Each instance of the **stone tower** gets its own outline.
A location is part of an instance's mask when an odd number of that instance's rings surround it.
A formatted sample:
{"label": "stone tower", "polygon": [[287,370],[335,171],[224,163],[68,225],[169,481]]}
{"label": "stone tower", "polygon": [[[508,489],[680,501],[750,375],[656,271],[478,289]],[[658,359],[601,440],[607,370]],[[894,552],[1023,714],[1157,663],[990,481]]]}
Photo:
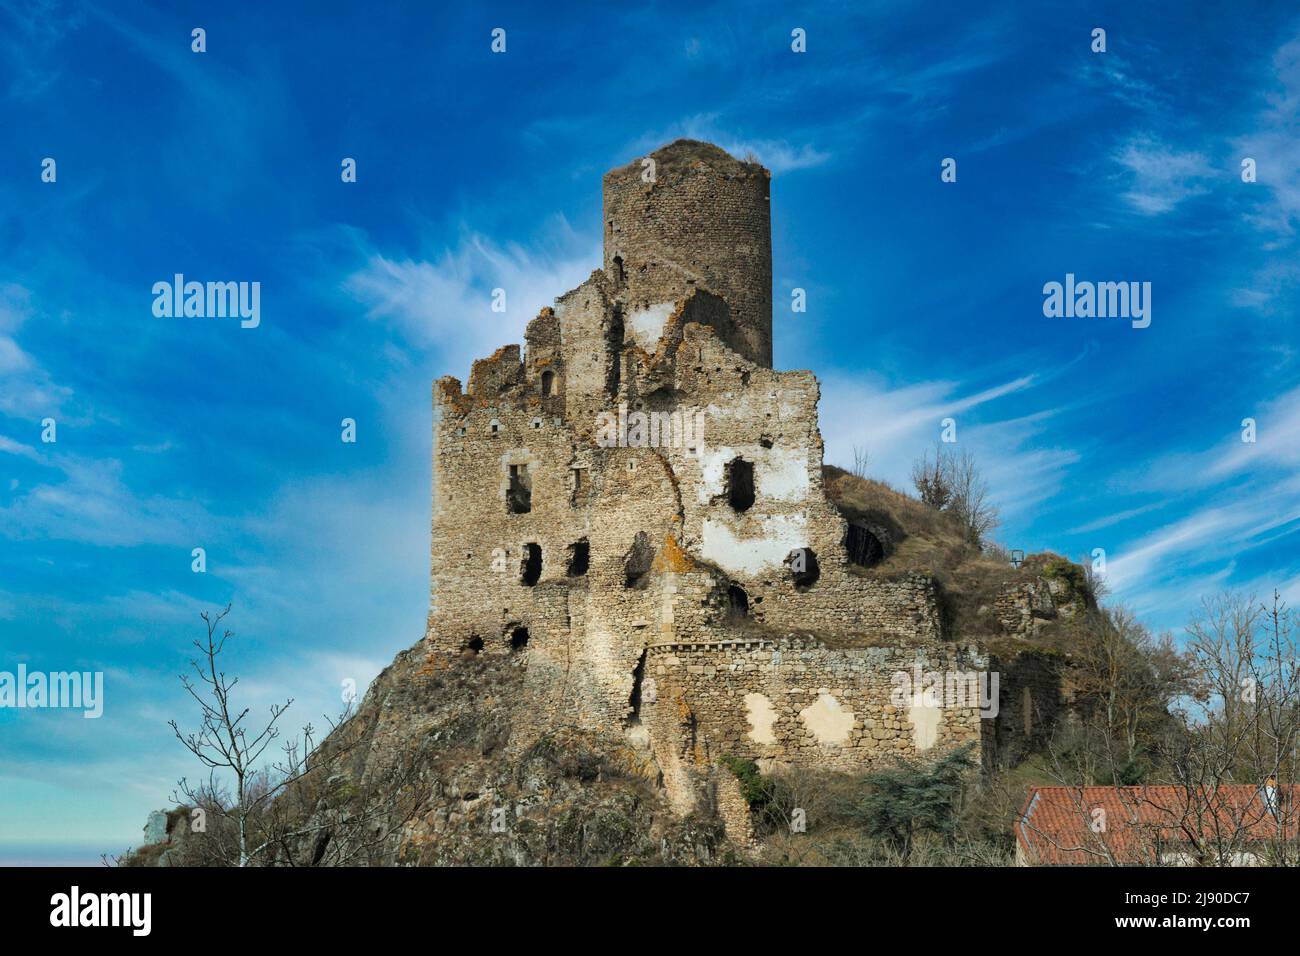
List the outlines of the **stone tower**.
{"label": "stone tower", "polygon": [[604,176],[605,264],[529,322],[524,339],[474,363],[468,383],[447,376],[434,384],[430,644],[443,655],[504,655],[524,670],[522,689],[538,728],[563,725],[622,735],[652,756],[674,805],[685,812],[722,755],[853,770],[980,738],[978,708],[896,707],[891,694],[898,673],[984,670],[983,651],[946,635],[937,580],[920,570],[877,568],[891,546],[888,528],[868,516],[843,514],[828,495],[817,418],[819,386],[812,372],[773,369],[769,173],[710,144],[679,140]]}
{"label": "stone tower", "polygon": [[713,144],[680,139],[605,175],[603,181],[604,235],[604,266],[606,274],[624,285],[629,309],[652,308],[658,303],[672,304],[697,287],[718,294],[729,304],[734,330],[727,343],[741,356],[764,367],[772,367],[772,288],[770,206],[770,173],[759,164],[740,161]]}

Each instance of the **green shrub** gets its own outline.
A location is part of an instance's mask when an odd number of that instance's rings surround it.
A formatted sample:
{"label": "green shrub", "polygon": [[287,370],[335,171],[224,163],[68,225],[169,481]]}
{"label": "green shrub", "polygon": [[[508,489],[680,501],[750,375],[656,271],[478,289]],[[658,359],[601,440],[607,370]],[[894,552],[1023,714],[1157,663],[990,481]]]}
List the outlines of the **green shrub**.
{"label": "green shrub", "polygon": [[973,745],[968,745],[947,754],[930,765],[901,760],[898,766],[869,774],[864,778],[868,792],[858,803],[856,811],[868,836],[883,840],[903,855],[909,853],[916,835],[923,832],[932,833],[947,840],[956,832],[960,798],[965,786],[967,773],[975,765],[971,755]]}
{"label": "green shrub", "polygon": [[737,778],[741,794],[747,802],[755,818],[755,825],[758,833],[767,833],[787,825],[794,803],[790,789],[780,778],[764,777],[754,761],[731,756],[722,756],[720,763]]}
{"label": "green shrub", "polygon": [[1086,600],[1090,595],[1090,586],[1083,568],[1079,565],[1063,557],[1052,555],[1045,560],[1039,573],[1046,579],[1060,581],[1065,587],[1065,592],[1062,596],[1067,603],[1077,600]]}
{"label": "green shrub", "polygon": [[752,760],[726,755],[721,758],[721,762],[739,781],[741,793],[753,809],[756,804],[765,802],[768,796],[767,786],[756,763]]}

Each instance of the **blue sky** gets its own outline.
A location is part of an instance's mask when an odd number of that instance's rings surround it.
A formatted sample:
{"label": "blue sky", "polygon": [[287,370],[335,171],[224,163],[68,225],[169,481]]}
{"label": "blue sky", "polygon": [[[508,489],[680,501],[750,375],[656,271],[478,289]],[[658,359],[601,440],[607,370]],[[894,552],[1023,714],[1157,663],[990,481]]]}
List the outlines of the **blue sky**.
{"label": "blue sky", "polygon": [[[1104,547],[1111,590],[1155,628],[1179,630],[1201,596],[1228,587],[1300,597],[1300,237],[1300,13],[1284,1],[1210,10],[1163,4],[861,4],[596,6],[567,14],[551,5],[313,4],[310,16],[258,5],[0,3],[0,670],[100,670],[107,676],[103,719],[56,711],[0,711],[0,860],[87,861],[137,842],[145,817],[192,767],[165,722],[191,716],[177,681],[202,609],[235,601],[233,667],[255,707],[288,696],[299,724],[336,711],[345,678],[364,684],[422,633],[426,613],[431,380],[515,340],[532,314],[599,265],[601,172],[681,135],[709,139],[772,168],[776,366],[818,372],[828,461],[851,462],[854,444],[869,448],[872,473],[899,486],[948,415],[989,476],[1007,546],[1080,556]],[[153,317],[151,286],[179,272],[192,279],[260,281],[262,322]],[[1042,286],[1065,277],[1152,283],[1152,323],[1043,317]],[[357,444],[340,442],[341,418],[358,421]],[[790,312],[791,288],[807,289],[808,312]],[[357,159],[358,182],[340,182],[342,157]],[[490,53],[492,28],[507,29],[507,53]],[[207,53],[191,53],[191,28],[207,29]],[[191,572],[191,548],[207,549],[207,574]],[[957,183],[939,181],[944,157],[957,159]],[[1107,52],[1090,52],[1092,28],[1107,29]],[[792,28],[807,30],[807,53],[790,51]],[[508,312],[490,311],[494,287],[507,289]],[[1242,183],[1242,158],[1257,161],[1258,182]],[[1257,419],[1258,441],[1239,440],[1245,417]],[[57,443],[40,441],[44,418],[57,420]],[[41,182],[43,158],[57,160],[57,182]]]}

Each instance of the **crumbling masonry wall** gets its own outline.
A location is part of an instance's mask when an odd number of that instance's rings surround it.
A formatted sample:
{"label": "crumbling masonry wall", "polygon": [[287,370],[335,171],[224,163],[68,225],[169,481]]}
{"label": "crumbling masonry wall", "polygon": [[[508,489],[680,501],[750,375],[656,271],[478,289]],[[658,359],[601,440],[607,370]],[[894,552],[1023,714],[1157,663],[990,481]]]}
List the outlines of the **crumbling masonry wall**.
{"label": "crumbling masonry wall", "polygon": [[627,734],[655,754],[669,792],[683,809],[691,806],[703,768],[723,752],[795,765],[857,769],[979,737],[979,720],[962,710],[908,716],[889,704],[889,676],[918,658],[945,666],[972,657],[945,640],[935,582],[925,573],[887,574],[850,548],[850,528],[823,489],[818,382],[810,372],[771,369],[771,270],[767,172],[706,144],[680,141],[654,153],[656,180],[646,183],[638,161],[605,176],[605,265],[529,323],[525,351],[513,344],[474,364],[467,385],[446,377],[434,384],[431,598],[428,640],[445,653],[513,655],[525,672],[523,687],[540,729],[560,722]]}
{"label": "crumbling masonry wall", "polygon": [[987,661],[978,651],[945,645],[832,649],[810,640],[723,639],[708,643],[676,643],[651,645],[647,673],[654,682],[654,701],[644,705],[661,767],[710,766],[723,756],[739,756],[763,763],[855,771],[887,765],[896,757],[914,758],[938,749],[973,744],[975,760],[984,730],[977,693],[960,707],[919,695],[920,686],[910,682],[896,695],[899,674],[912,675],[918,664],[923,672],[968,673],[987,668]]}
{"label": "crumbling masonry wall", "polygon": [[691,288],[709,289],[728,301],[739,334],[726,342],[741,356],[769,368],[772,364],[772,288],[770,214],[770,173],[759,164],[738,161],[714,145],[681,140],[653,153],[653,181],[646,182],[650,169],[641,158],[604,175],[604,273],[623,281],[631,310],[681,300]]}

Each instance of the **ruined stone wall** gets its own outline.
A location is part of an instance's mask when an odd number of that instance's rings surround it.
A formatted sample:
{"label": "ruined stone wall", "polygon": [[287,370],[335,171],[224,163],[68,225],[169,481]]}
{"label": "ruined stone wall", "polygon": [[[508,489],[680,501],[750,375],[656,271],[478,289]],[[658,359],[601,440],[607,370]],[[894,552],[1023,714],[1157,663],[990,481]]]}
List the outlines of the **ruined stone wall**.
{"label": "ruined stone wall", "polygon": [[556,300],[555,311],[560,327],[558,351],[565,370],[565,416],[579,431],[609,404],[611,384],[615,382],[622,340],[622,310],[611,297],[611,288],[598,270],[586,282]]}
{"label": "ruined stone wall", "polygon": [[[646,381],[674,407],[702,410],[705,432],[695,446],[608,448],[596,445],[593,412],[602,396],[592,395],[578,422],[571,421],[572,382],[543,397],[539,373],[550,366],[509,347],[474,366],[471,392],[462,394],[454,379],[439,382],[436,421],[431,636],[443,649],[455,652],[478,640],[486,653],[510,653],[517,628],[527,628],[531,680],[543,711],[593,726],[618,727],[633,719],[637,676],[648,643],[704,640],[740,626],[792,631],[871,644],[935,638],[941,633],[934,581],[920,572],[894,577],[851,566],[844,549],[845,523],[822,489],[822,445],[816,422],[817,382],[808,372],[777,373],[745,361],[718,340],[715,327],[687,323],[675,351],[630,352],[619,399],[640,409]],[[754,465],[755,503],[741,514],[728,502],[723,479],[729,463],[739,457]],[[820,569],[816,582],[799,587],[788,566],[791,552],[807,550]],[[512,467],[526,477],[530,498],[528,513],[513,513],[510,504]],[[538,350],[556,350],[545,314],[529,329]],[[582,576],[569,574],[570,547],[585,541],[590,565]],[[639,581],[629,583],[629,556],[640,541],[648,568]],[[527,546],[541,549],[535,581],[525,581]],[[738,619],[729,603],[728,587],[742,588],[747,606]]]}
{"label": "ruined stone wall", "polygon": [[644,182],[642,159],[606,173],[603,183],[604,215],[604,266],[606,274],[624,286],[630,311],[681,300],[691,288],[705,288],[722,296],[730,306],[738,335],[730,344],[744,357],[769,368],[772,364],[772,290],[770,216],[770,175],[758,164],[741,162],[711,144],[680,140],[648,155],[654,162],[655,182]]}
{"label": "ruined stone wall", "polygon": [[990,667],[1000,675],[1000,694],[999,711],[991,733],[986,736],[985,763],[988,767],[1014,768],[1032,753],[1040,752],[1046,748],[1067,710],[1067,703],[1062,694],[1064,660],[1058,655],[1025,650],[1011,658],[991,658]]}
{"label": "ruined stone wall", "polygon": [[[663,447],[681,491],[683,514],[682,545],[689,554],[718,569],[744,590],[754,620],[779,629],[803,629],[830,636],[879,638],[940,635],[939,602],[932,579],[922,574],[894,576],[854,565],[844,547],[848,524],[827,498],[822,474],[823,446],[816,413],[821,390],[809,372],[775,372],[743,359],[720,341],[712,329],[688,323],[675,354],[673,393],[678,404],[703,411],[703,440],[695,447]],[[726,469],[738,458],[753,465],[755,501],[740,513],[727,500]],[[653,406],[637,400],[649,390],[664,391],[655,369],[641,362],[629,372],[631,406]],[[819,578],[808,586],[796,586],[791,568],[792,553],[806,550],[803,559],[816,565]]]}
{"label": "ruined stone wall", "polygon": [[[513,344],[474,364],[467,387],[448,377],[434,385],[433,504],[429,640],[440,652],[518,655],[527,707],[539,725],[564,724],[624,732],[652,749],[674,804],[687,811],[717,758],[725,754],[806,766],[862,771],[886,760],[979,739],[985,728],[973,708],[896,708],[890,701],[892,676],[922,660],[927,668],[973,670],[982,666],[978,651],[945,642],[935,581],[922,571],[893,574],[849,558],[849,525],[825,494],[817,410],[821,390],[812,372],[771,369],[771,284],[767,173],[704,144],[677,144],[656,152],[656,183],[642,183],[639,162],[605,177],[606,264],[527,326],[525,355]],[[655,413],[672,427],[632,441],[634,418]],[[752,503],[736,499],[729,477],[752,469]],[[586,568],[570,568],[573,546],[588,547]],[[619,422],[617,441],[608,442],[609,414]]]}
{"label": "ruined stone wall", "polygon": [[[676,483],[666,461],[653,449],[598,447],[578,436],[555,411],[563,396],[543,400],[528,382],[494,393],[462,394],[454,379],[443,379],[436,392],[430,640],[444,652],[518,653],[528,657],[528,685],[536,692],[539,716],[607,729],[620,727],[629,718],[635,677],[647,640],[663,616],[662,579],[652,566],[663,545],[679,529],[681,511]],[[526,514],[510,510],[511,466],[526,471],[531,500]],[[645,568],[639,579],[629,582],[628,557],[639,537],[644,542]],[[571,573],[572,546],[585,542],[589,561],[583,573]],[[509,369],[482,369],[480,382],[518,382]],[[525,577],[528,544],[540,549],[541,563],[532,582]],[[528,630],[527,645],[511,646],[520,627]],[[516,355],[506,350],[497,361],[508,365]]]}
{"label": "ruined stone wall", "polygon": [[911,676],[919,660],[922,670],[946,673],[985,670],[988,662],[977,653],[943,644],[910,647],[831,649],[810,641],[788,640],[773,641],[755,638],[705,643],[658,644],[650,646],[646,676],[654,681],[653,701],[642,706],[662,764],[705,767],[728,755],[784,765],[855,771],[886,765],[896,757],[913,757],[970,743],[978,745],[984,732],[977,702],[965,707],[897,706],[890,700],[898,672]]}
{"label": "ruined stone wall", "polygon": [[526,376],[529,381],[536,383],[538,392],[544,397],[560,396],[565,390],[565,365],[562,351],[561,324],[553,308],[545,308],[528,326],[525,333],[526,353]]}
{"label": "ruined stone wall", "polygon": [[[543,586],[566,583],[566,550],[588,532],[585,511],[572,506],[574,467],[591,462],[576,445],[556,406],[562,399],[546,400],[522,387],[507,392],[462,394],[455,379],[442,379],[435,386],[434,488],[431,577],[431,635],[448,650],[457,650],[477,636],[489,653],[509,647],[508,625],[521,624],[529,628],[531,641],[543,637],[563,619],[563,601]],[[512,513],[508,505],[511,466],[524,470],[532,493],[529,513]],[[520,583],[525,543],[541,547],[542,565],[537,583],[532,587]],[[497,378],[511,379],[508,370],[496,374]]]}

